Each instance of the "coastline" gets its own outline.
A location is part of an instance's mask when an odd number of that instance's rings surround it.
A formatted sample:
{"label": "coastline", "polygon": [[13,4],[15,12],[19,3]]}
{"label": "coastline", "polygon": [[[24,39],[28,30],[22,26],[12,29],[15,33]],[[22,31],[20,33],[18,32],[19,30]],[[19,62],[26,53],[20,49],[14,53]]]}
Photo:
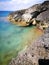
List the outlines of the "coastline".
{"label": "coastline", "polygon": [[[41,36],[43,31],[40,30],[37,28],[32,26],[29,27],[25,27],[23,28],[23,27],[20,28],[20,27],[17,26],[9,23],[9,25],[5,23],[5,24],[2,24],[3,28],[2,29],[3,31],[1,31],[2,34],[1,34],[1,36],[4,36],[1,38],[1,42],[4,45],[1,47],[3,50],[2,51],[5,51],[5,53],[4,52],[0,54],[1,58],[4,59],[0,61],[0,63],[2,63],[2,65],[7,65],[9,63],[11,59],[17,56],[19,52],[20,51],[22,50],[24,51],[26,50],[27,46],[30,46],[32,41],[32,42],[37,39],[37,37]],[[5,50],[4,47],[6,48],[7,47],[7,49]],[[2,23],[4,22],[4,19]],[[6,53],[6,51],[8,52]],[[6,44],[6,47],[5,47]],[[26,49],[25,46],[26,46]],[[7,26],[9,26],[7,27]],[[7,28],[9,28],[7,29]],[[12,31],[10,32],[10,31]],[[18,37],[20,37],[18,38]],[[2,40],[2,39],[4,39]],[[3,41],[3,40],[5,40]],[[18,42],[16,43],[16,42]],[[15,43],[13,44],[13,43]],[[11,46],[13,46],[11,47]],[[4,25],[4,26],[3,26]],[[7,32],[7,33],[6,33]],[[4,34],[3,33],[4,33]],[[22,40],[23,39],[23,40]],[[17,45],[18,44],[18,45]],[[3,48],[2,48],[3,47]],[[11,50],[10,50],[11,49]],[[23,49],[24,49],[24,50]],[[9,50],[9,51],[8,51]],[[3,55],[2,55],[3,54]]]}
{"label": "coastline", "polygon": [[41,36],[29,46],[26,50],[19,53],[17,57],[13,58],[9,64],[10,65],[25,65],[23,64],[28,65],[35,65],[33,64],[38,65],[40,63],[38,62],[40,58],[41,59],[49,59],[49,28],[47,28],[42,36]]}
{"label": "coastline", "polygon": [[[49,11],[49,1],[44,1],[44,2],[33,6],[27,9],[23,10],[16,11],[12,12],[6,17],[4,17],[0,19],[1,21],[1,36],[0,34],[1,38],[1,54],[0,55],[1,59],[0,64],[5,65],[7,65],[9,62],[9,65],[39,65],[39,60],[41,59],[45,60],[49,59],[49,13],[48,15]],[[5,22],[11,22],[9,24]],[[2,23],[3,22],[5,23]],[[16,25],[13,25],[14,24]]]}

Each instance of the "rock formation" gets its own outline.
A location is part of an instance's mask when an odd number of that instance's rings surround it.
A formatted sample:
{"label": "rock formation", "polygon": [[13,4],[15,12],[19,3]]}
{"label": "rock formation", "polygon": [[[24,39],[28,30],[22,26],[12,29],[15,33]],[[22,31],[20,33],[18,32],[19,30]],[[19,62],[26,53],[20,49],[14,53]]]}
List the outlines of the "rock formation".
{"label": "rock formation", "polygon": [[24,51],[19,52],[17,57],[12,59],[10,63],[8,64],[11,65],[39,65],[39,60],[42,59],[46,59],[44,60],[48,59],[49,61],[49,1],[45,1],[44,3],[38,4],[35,5],[27,9],[22,10],[14,12],[9,15],[9,19],[10,21],[15,23],[16,24],[20,26],[29,26],[30,24],[35,25],[36,23],[36,26],[40,28],[45,28],[46,27],[48,28],[44,30],[44,34],[38,39],[35,41],[29,46],[28,46],[26,50]]}
{"label": "rock formation", "polygon": [[[43,22],[46,21],[46,23],[49,21],[49,14],[48,13],[49,13],[49,1],[46,1],[40,4],[37,4],[29,8],[23,10],[15,11],[15,12],[13,12],[8,16],[8,18],[12,22],[20,26],[29,26],[30,24],[35,25],[33,24],[34,21],[36,22],[35,24],[39,24],[37,23],[39,21],[39,23],[42,21]],[[34,20],[34,19],[36,19]],[[36,21],[37,20],[37,21]]]}

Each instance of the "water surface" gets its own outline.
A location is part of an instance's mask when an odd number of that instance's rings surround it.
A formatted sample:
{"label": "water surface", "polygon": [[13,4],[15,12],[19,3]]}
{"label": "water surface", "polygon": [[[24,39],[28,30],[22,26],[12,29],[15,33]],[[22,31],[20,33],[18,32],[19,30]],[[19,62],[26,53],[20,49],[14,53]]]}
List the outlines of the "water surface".
{"label": "water surface", "polygon": [[[31,44],[32,41],[32,42],[37,39],[42,34],[42,31],[36,28],[35,26],[30,26],[30,27],[19,27],[19,26],[15,25],[8,21],[5,16],[5,13],[4,13],[4,16],[2,15],[2,16],[0,16],[0,65],[8,65],[9,62],[10,62],[10,61],[13,57],[16,57],[18,54],[19,51],[23,50],[23,49],[25,49],[25,47],[26,47]],[[6,13],[6,16],[9,15]],[[3,16],[3,17],[2,17]]]}

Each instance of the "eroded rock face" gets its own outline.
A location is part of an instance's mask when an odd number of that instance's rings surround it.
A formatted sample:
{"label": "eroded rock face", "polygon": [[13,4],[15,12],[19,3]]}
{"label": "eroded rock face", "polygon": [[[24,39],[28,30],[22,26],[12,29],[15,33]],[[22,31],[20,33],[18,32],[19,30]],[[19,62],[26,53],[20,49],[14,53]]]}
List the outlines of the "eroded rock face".
{"label": "eroded rock face", "polygon": [[[34,18],[38,20],[40,20],[41,23],[41,20],[45,20],[48,19],[49,21],[49,13],[48,15],[49,11],[49,1],[45,1],[44,3],[38,4],[35,5],[27,9],[16,11],[10,14],[8,18],[10,21],[20,26],[28,26],[31,25],[29,24],[34,22],[31,20]],[[47,14],[47,15],[46,16],[46,14]],[[40,19],[38,19],[38,18],[39,18]],[[27,24],[27,22],[28,22],[28,23]],[[32,22],[31,22],[31,21],[32,21]]]}
{"label": "eroded rock face", "polygon": [[46,11],[41,13],[37,16],[37,20],[44,21],[45,19],[48,23],[49,19],[49,10]]}
{"label": "eroded rock face", "polygon": [[47,29],[46,30],[42,36],[33,43],[24,51],[19,53],[17,57],[11,60],[10,64],[8,65],[39,65],[38,61],[40,60],[38,59],[46,59],[44,60],[49,59],[49,28]]}

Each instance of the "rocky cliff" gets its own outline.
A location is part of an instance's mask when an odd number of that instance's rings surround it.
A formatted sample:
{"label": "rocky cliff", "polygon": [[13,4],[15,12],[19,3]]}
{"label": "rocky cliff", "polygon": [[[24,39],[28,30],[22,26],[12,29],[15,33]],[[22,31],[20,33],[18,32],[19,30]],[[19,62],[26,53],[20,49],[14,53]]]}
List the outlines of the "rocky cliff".
{"label": "rocky cliff", "polygon": [[[40,23],[40,25],[43,24],[44,28],[45,26],[44,27],[45,23],[48,23],[49,19],[49,13],[48,15],[49,11],[49,1],[46,1],[40,4],[37,4],[29,8],[22,10],[17,11],[10,13],[10,15],[8,17],[9,20],[17,25],[22,26],[23,26],[36,25]],[[43,22],[44,23],[42,23],[42,22]]]}

